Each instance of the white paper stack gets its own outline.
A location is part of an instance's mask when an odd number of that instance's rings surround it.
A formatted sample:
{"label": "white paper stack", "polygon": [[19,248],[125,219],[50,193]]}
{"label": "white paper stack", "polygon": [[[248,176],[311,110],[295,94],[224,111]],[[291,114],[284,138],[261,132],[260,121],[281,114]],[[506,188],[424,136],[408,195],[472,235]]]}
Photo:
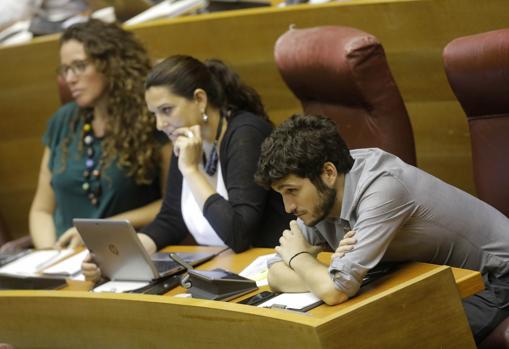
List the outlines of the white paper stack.
{"label": "white paper stack", "polygon": [[4,274],[28,276],[37,276],[42,270],[74,253],[74,249],[65,249],[63,250],[43,250],[35,251],[23,257],[0,268],[0,273]]}
{"label": "white paper stack", "polygon": [[261,304],[257,307],[272,308],[276,308],[294,310],[304,310],[309,309],[322,303],[321,299],[316,296],[310,292],[306,292],[302,293],[283,293]]}
{"label": "white paper stack", "polygon": [[125,22],[125,25],[133,25],[157,19],[164,18],[174,17],[195,11],[206,6],[208,2],[205,0],[167,0],[155,5],[141,13]]}
{"label": "white paper stack", "polygon": [[126,292],[141,288],[149,285],[149,282],[122,281],[109,281],[93,289],[94,292],[106,292],[119,293]]}
{"label": "white paper stack", "polygon": [[47,275],[62,276],[68,276],[70,277],[79,274],[81,270],[81,265],[84,259],[85,259],[89,252],[87,249],[81,252],[56,264],[51,267],[44,270],[43,273]]}
{"label": "white paper stack", "polygon": [[238,274],[242,276],[250,279],[256,281],[258,287],[268,285],[267,277],[268,271],[267,264],[268,260],[269,260],[275,256],[275,254],[269,254],[267,255],[263,255],[258,257],[243,270]]}

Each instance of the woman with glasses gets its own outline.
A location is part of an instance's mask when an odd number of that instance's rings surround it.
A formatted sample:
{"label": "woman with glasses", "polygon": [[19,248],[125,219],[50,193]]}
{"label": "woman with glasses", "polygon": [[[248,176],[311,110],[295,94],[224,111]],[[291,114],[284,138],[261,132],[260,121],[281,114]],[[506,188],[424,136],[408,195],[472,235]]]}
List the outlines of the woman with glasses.
{"label": "woman with glasses", "polygon": [[[169,172],[167,189],[161,210],[154,221],[143,229],[139,235],[147,250],[153,252],[168,245],[178,244],[190,234],[197,243],[204,245],[228,246],[235,252],[241,252],[253,246],[262,247],[273,247],[277,244],[283,230],[287,228],[291,217],[285,213],[281,197],[272,190],[268,191],[255,184],[254,178],[262,141],[270,134],[272,127],[260,98],[255,90],[241,82],[238,75],[220,61],[214,60],[200,61],[192,57],[179,55],[167,58],[152,69],[145,82],[145,98],[149,109],[155,116],[157,127],[169,137],[173,145],[173,155]],[[97,280],[101,273],[94,263],[84,263],[83,271],[87,279]]]}
{"label": "woman with glasses", "polygon": [[35,248],[53,247],[59,238],[58,246],[66,245],[71,240],[71,248],[80,241],[72,225],[72,219],[77,217],[129,219],[135,227],[144,226],[152,220],[159,210],[168,167],[171,149],[165,137],[155,129],[155,124],[146,107],[143,97],[143,81],[150,68],[150,61],[145,50],[132,34],[115,25],[93,20],[69,27],[60,38],[60,65],[58,73],[68,86],[74,100],[60,108],[49,121],[47,130],[43,138],[45,146],[36,192],[29,215],[30,230]]}

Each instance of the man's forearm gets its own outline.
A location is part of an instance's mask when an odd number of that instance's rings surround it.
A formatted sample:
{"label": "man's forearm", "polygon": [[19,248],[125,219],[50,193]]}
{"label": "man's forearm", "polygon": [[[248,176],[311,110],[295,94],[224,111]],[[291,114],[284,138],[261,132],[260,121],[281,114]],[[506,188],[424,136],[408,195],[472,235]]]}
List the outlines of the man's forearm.
{"label": "man's forearm", "polygon": [[272,290],[276,292],[305,292],[309,291],[309,289],[295,271],[292,270],[282,261],[274,263],[270,267],[268,273],[268,279],[269,285]]}
{"label": "man's forearm", "polygon": [[[330,276],[329,277],[328,267],[319,262],[316,258],[309,254],[301,254],[292,260],[291,264],[294,272],[302,281],[305,286],[314,294],[320,298],[326,303],[330,305],[340,304],[348,299],[347,295],[336,288],[334,283]],[[288,266],[287,268],[292,271]]]}

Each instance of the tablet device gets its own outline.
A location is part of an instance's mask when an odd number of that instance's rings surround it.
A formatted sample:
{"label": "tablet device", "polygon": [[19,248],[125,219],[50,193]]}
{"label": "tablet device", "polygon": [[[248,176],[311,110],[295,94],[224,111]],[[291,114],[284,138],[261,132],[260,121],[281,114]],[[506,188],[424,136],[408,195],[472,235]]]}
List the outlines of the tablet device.
{"label": "tablet device", "polygon": [[[127,220],[89,219],[74,219],[73,222],[89,251],[94,254],[97,263],[103,275],[111,280],[118,281],[150,281],[182,272],[186,269],[174,261],[165,253],[156,253],[153,261],[139,239],[135,230]],[[197,265],[213,258],[214,254],[208,253],[178,253],[180,257],[192,265]]]}
{"label": "tablet device", "polygon": [[191,293],[193,298],[198,298],[216,300],[222,300],[226,301],[235,298],[252,291],[258,289],[255,281],[246,278],[239,275],[223,269],[217,268],[216,269],[204,271],[194,270],[188,270],[190,286],[189,293]]}

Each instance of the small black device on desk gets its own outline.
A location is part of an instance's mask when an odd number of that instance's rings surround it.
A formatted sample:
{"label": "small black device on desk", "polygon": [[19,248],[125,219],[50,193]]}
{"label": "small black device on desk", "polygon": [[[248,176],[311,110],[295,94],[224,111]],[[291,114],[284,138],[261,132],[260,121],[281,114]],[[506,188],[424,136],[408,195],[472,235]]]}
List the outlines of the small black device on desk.
{"label": "small black device on desk", "polygon": [[127,292],[128,293],[150,294],[155,295],[161,295],[180,285],[181,281],[181,275],[172,275],[172,276],[161,279],[156,280],[144,287]]}
{"label": "small black device on desk", "polygon": [[198,298],[214,300],[222,300],[226,301],[235,298],[252,291],[258,289],[255,281],[246,278],[239,275],[223,269],[212,269],[214,270],[206,271],[188,270],[190,287],[188,292],[192,294],[193,298]]}
{"label": "small black device on desk", "polygon": [[367,272],[367,273],[364,277],[362,282],[361,287],[364,286],[389,274],[398,268],[402,264],[399,262],[381,262],[376,266]]}
{"label": "small black device on desk", "polygon": [[238,304],[252,305],[255,306],[264,302],[274,297],[279,295],[281,293],[266,291],[262,291],[262,292],[238,302]]}

